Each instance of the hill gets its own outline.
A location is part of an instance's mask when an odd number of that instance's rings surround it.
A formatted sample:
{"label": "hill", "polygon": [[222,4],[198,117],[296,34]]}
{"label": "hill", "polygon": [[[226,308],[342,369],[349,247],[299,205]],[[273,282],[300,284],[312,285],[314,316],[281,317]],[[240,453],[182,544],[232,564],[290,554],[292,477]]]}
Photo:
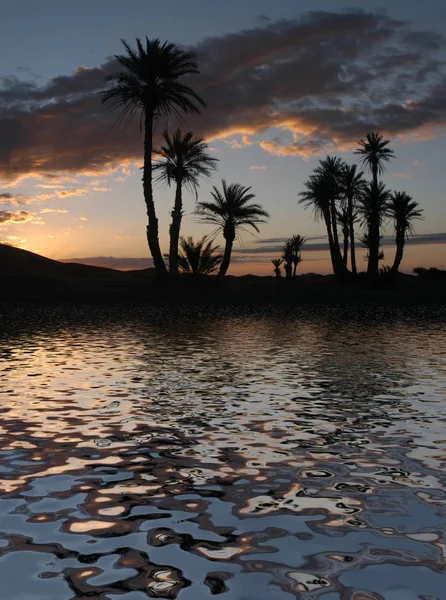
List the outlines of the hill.
{"label": "hill", "polygon": [[44,257],[38,254],[4,244],[0,244],[0,278],[1,294],[4,299],[27,298],[52,299],[78,297],[102,296],[128,294],[130,290],[137,293],[146,291],[148,285],[153,279],[154,269],[145,269],[140,271],[119,271],[114,269],[86,265],[78,263],[65,263]]}

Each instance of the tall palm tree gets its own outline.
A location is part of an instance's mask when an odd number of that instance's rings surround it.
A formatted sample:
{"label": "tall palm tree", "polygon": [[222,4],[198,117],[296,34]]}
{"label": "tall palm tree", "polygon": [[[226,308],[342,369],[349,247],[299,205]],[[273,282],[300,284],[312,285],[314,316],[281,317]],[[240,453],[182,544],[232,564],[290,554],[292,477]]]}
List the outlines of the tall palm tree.
{"label": "tall palm tree", "polygon": [[338,157],[327,156],[325,159],[319,161],[319,165],[315,170],[315,174],[324,177],[328,191],[330,203],[331,218],[335,248],[339,249],[339,242],[337,226],[337,203],[340,199],[341,192],[340,183],[344,162]]}
{"label": "tall palm tree", "polygon": [[[355,212],[356,204],[358,199],[364,191],[365,181],[362,171],[357,172],[357,165],[349,165],[344,163],[341,176],[341,184],[342,192],[344,196],[349,220],[348,226],[349,228],[351,267],[353,275],[357,276],[357,271],[355,245],[355,231],[354,233]],[[344,237],[344,244],[345,242],[345,235]]]}
{"label": "tall palm tree", "polygon": [[396,251],[394,261],[391,270],[395,275],[398,271],[403,257],[405,243],[408,235],[414,233],[414,226],[413,221],[417,219],[422,219],[423,210],[419,208],[419,204],[411,196],[404,192],[394,192],[390,197],[387,206],[387,214],[393,221],[396,237]]}
{"label": "tall palm tree", "polygon": [[223,260],[220,266],[219,276],[223,277],[227,272],[230,262],[233,244],[238,230],[245,230],[248,226],[259,232],[258,225],[265,222],[269,215],[259,204],[250,202],[255,198],[254,194],[250,193],[251,187],[245,187],[237,183],[229,184],[223,178],[222,183],[223,193],[215,185],[211,193],[214,202],[198,202],[195,213],[201,221],[217,225],[217,231],[222,231],[225,241],[225,247]]}
{"label": "tall palm tree", "polygon": [[185,51],[175,44],[166,42],[161,43],[159,39],[149,40],[146,36],[144,44],[140,39],[136,38],[136,50],[122,39],[126,54],[114,56],[122,70],[107,77],[113,86],[102,93],[102,102],[121,112],[118,122],[129,123],[136,114],[140,114],[140,123],[143,127],[144,135],[143,191],[148,219],[147,234],[148,243],[158,277],[163,278],[167,273],[159,244],[158,225],[153,197],[152,179],[153,124],[161,117],[167,117],[171,113],[200,113],[199,106],[206,106],[201,97],[181,81],[188,75],[199,73],[194,53]]}
{"label": "tall palm tree", "polygon": [[[361,240],[364,246],[368,248],[368,259],[369,265],[371,252],[377,251],[376,258],[379,274],[379,261],[383,259],[383,254],[380,249],[381,233],[380,235],[381,228],[387,215],[388,207],[388,203],[390,199],[390,191],[385,187],[384,183],[379,182],[376,189],[374,183],[370,182],[364,186],[364,191],[359,199],[358,208],[358,212],[361,218],[362,225],[364,225],[366,230],[364,235]],[[377,247],[375,238],[371,236],[372,224],[377,223],[378,236]]]}
{"label": "tall palm tree", "polygon": [[283,260],[282,258],[278,258],[276,259],[272,259],[271,261],[273,265],[274,269],[274,273],[276,277],[281,277],[281,265],[283,264]]}
{"label": "tall palm tree", "polygon": [[206,275],[210,275],[216,272],[222,259],[222,254],[214,254],[218,247],[213,245],[213,241],[205,237],[195,243],[192,237],[180,237],[180,253],[178,257],[178,265],[183,272],[194,276]]}
{"label": "tall palm tree", "polygon": [[304,183],[305,189],[299,193],[300,198],[299,203],[304,205],[304,208],[312,208],[314,215],[316,221],[323,219],[325,223],[327,232],[330,253],[334,274],[341,277],[345,272],[339,247],[339,243],[336,244],[333,232],[332,223],[332,185],[331,178],[326,176],[324,173],[312,174],[309,179]]}
{"label": "tall palm tree", "polygon": [[178,247],[182,215],[182,189],[183,185],[196,195],[200,177],[210,177],[211,172],[215,170],[218,159],[211,157],[206,151],[208,146],[203,138],[196,137],[190,132],[183,134],[179,128],[171,136],[166,130],[163,135],[165,145],[155,151],[163,160],[153,165],[153,171],[157,173],[157,180],[170,186],[175,181],[176,189],[174,207],[171,214],[169,262],[169,272],[172,277],[178,277]]}
{"label": "tall palm tree", "polygon": [[372,277],[376,277],[379,272],[379,249],[380,233],[378,207],[380,193],[379,188],[378,176],[384,172],[385,168],[384,163],[389,161],[395,156],[393,151],[388,146],[391,140],[385,140],[381,134],[373,132],[368,133],[365,140],[361,139],[359,142],[359,147],[355,153],[360,156],[361,162],[372,172],[371,205],[371,212],[369,224],[368,238],[370,247],[369,250],[369,259],[367,272]]}

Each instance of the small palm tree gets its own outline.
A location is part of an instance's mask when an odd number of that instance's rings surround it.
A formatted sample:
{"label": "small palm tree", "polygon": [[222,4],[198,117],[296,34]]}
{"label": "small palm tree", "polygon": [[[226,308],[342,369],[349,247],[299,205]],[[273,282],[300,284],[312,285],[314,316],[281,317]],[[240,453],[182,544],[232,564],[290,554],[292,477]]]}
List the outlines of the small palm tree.
{"label": "small palm tree", "polygon": [[274,267],[274,273],[276,277],[281,277],[281,265],[283,264],[283,260],[282,258],[278,258],[276,259],[272,259],[271,261]]}
{"label": "small palm tree", "polygon": [[140,122],[144,129],[144,148],[143,189],[148,219],[147,234],[148,243],[158,277],[163,278],[167,273],[159,243],[158,232],[158,222],[153,198],[152,179],[153,124],[161,117],[166,117],[171,113],[200,113],[199,106],[206,106],[201,97],[182,81],[186,76],[199,73],[194,53],[185,51],[175,44],[166,42],[162,43],[158,39],[150,40],[146,36],[144,44],[140,39],[136,39],[136,50],[122,39],[126,54],[114,56],[122,70],[113,74],[107,78],[114,85],[102,93],[102,102],[107,104],[113,109],[119,109],[121,113],[118,122],[129,123],[136,114],[140,114]]}
{"label": "small palm tree", "polygon": [[372,201],[376,197],[378,203],[380,194],[379,187],[378,176],[384,172],[385,167],[384,163],[389,161],[395,156],[393,151],[387,147],[391,141],[385,139],[380,133],[368,133],[365,140],[361,139],[359,142],[359,147],[355,153],[360,156],[361,162],[372,172],[371,205],[371,210],[368,235],[369,245],[369,259],[367,272],[372,277],[377,277],[379,270],[379,245],[380,241],[379,206]]}
{"label": "small palm tree", "polygon": [[155,151],[163,160],[153,165],[153,171],[157,173],[157,181],[164,183],[169,186],[174,182],[176,186],[175,201],[171,215],[172,219],[170,230],[169,271],[171,276],[176,277],[178,273],[178,266],[177,262],[180,231],[182,216],[182,189],[183,185],[196,195],[200,178],[208,178],[215,169],[218,159],[211,157],[206,151],[208,146],[203,138],[193,136],[191,132],[183,134],[179,128],[171,136],[166,130],[163,134],[165,145]]}
{"label": "small palm tree", "polygon": [[291,280],[293,267],[294,251],[290,240],[288,239],[285,243],[282,252],[281,258],[284,263],[284,267],[287,280]]}
{"label": "small palm tree", "polygon": [[303,261],[301,253],[302,248],[307,239],[300,235],[294,235],[289,240],[292,250],[293,256],[292,260],[293,266],[293,278],[297,277],[296,276],[297,266]]}
{"label": "small palm tree", "polygon": [[222,259],[222,254],[215,255],[218,246],[213,246],[213,242],[205,237],[195,243],[192,237],[181,237],[179,242],[180,248],[180,253],[178,256],[178,265],[182,272],[195,276],[215,274]]}
{"label": "small palm tree", "polygon": [[[366,183],[362,171],[357,172],[357,166],[344,163],[341,178],[341,183],[342,193],[344,197],[349,219],[349,233],[350,243],[351,265],[353,275],[357,276],[357,271],[355,245],[355,236],[354,227],[356,211],[356,205],[359,198],[363,192]],[[344,233],[344,250],[345,248],[345,231]]]}
{"label": "small palm tree", "polygon": [[219,275],[222,277],[226,275],[230,262],[233,244],[238,230],[245,230],[248,226],[259,232],[258,225],[265,222],[269,215],[259,204],[250,202],[255,198],[254,194],[250,193],[251,187],[245,187],[237,183],[229,184],[229,186],[223,178],[222,183],[223,192],[214,186],[211,194],[214,200],[213,202],[198,202],[195,213],[202,222],[211,223],[217,226],[216,232],[222,231],[225,241],[225,247],[223,260],[220,266]]}
{"label": "small palm tree", "polygon": [[397,273],[403,257],[405,243],[408,235],[414,233],[414,226],[413,221],[417,219],[422,219],[422,209],[419,208],[419,205],[411,196],[404,192],[393,192],[387,204],[387,214],[393,221],[396,237],[396,251],[393,265],[391,269],[393,275]]}

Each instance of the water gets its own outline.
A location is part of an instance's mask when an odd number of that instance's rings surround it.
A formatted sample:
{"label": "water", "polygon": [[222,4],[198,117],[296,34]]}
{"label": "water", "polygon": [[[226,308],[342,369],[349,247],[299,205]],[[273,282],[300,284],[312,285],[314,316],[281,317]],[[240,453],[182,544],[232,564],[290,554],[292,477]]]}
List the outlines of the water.
{"label": "water", "polygon": [[117,307],[44,309],[25,307],[1,310],[0,359],[0,437],[0,598],[7,600],[63,600],[85,598],[140,600],[148,597],[199,600],[216,595],[233,600],[340,599],[431,600],[445,598],[446,523],[445,458],[446,320],[444,314],[419,309],[389,316],[385,307],[344,314],[336,309],[290,313],[285,310],[217,314],[190,308],[171,310]]}

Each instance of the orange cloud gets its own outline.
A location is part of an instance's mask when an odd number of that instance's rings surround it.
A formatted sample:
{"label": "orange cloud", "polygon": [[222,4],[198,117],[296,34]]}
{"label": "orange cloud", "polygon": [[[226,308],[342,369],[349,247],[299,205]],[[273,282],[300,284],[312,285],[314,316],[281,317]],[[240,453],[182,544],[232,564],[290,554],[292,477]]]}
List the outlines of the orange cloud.
{"label": "orange cloud", "polygon": [[43,208],[40,212],[41,214],[46,213],[50,213],[65,214],[69,212],[68,210],[64,209],[57,209],[47,208]]}
{"label": "orange cloud", "polygon": [[252,165],[248,168],[251,170],[260,170],[264,171],[268,169],[267,168],[265,165]]}

